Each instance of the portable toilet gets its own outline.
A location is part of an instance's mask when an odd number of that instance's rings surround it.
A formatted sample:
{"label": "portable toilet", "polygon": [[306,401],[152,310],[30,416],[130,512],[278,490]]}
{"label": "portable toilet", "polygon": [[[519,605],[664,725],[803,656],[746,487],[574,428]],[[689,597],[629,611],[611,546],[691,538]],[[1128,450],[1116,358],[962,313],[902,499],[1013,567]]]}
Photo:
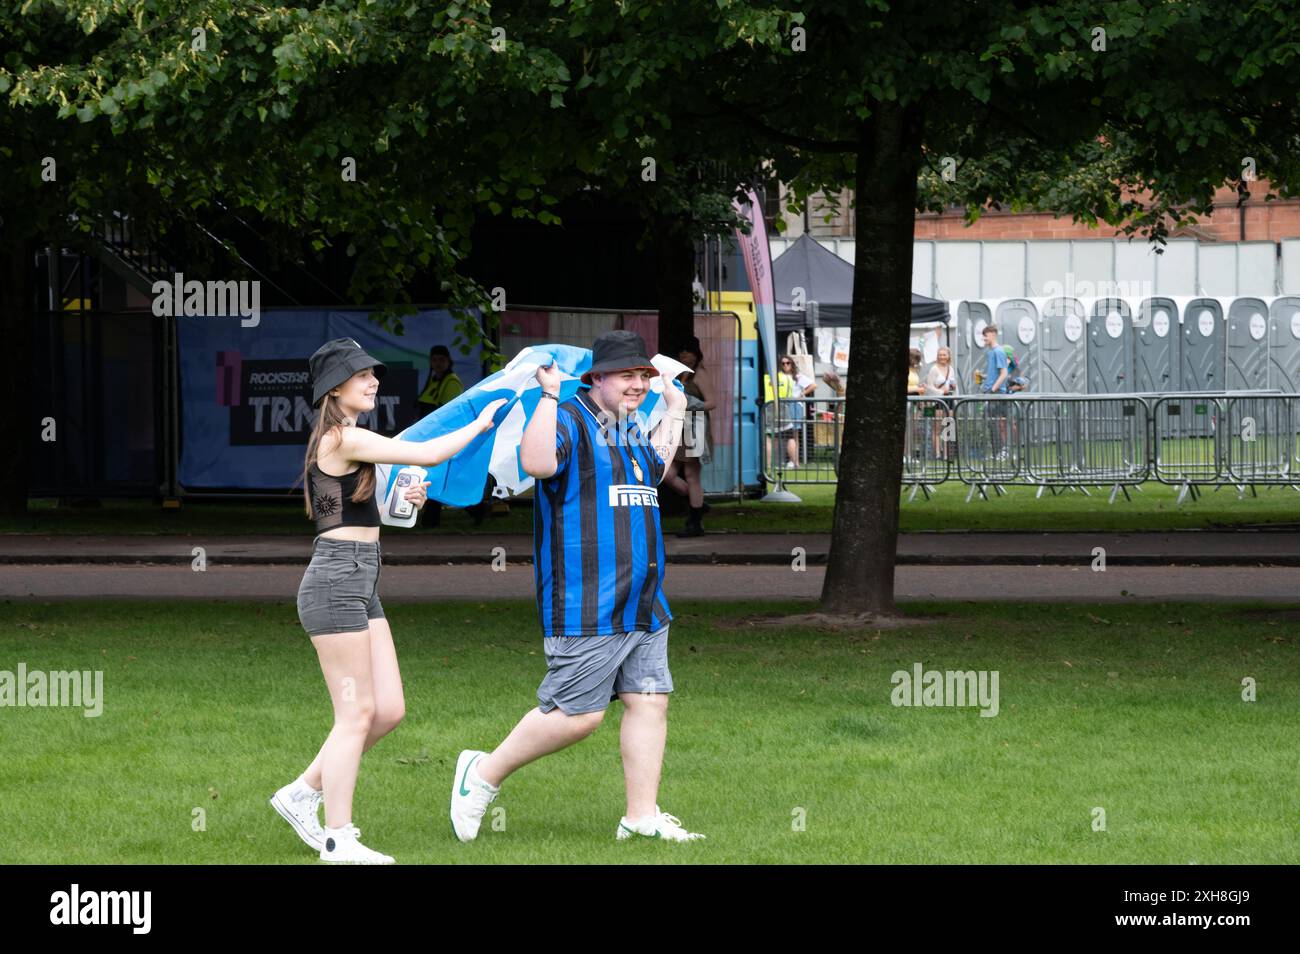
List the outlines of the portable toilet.
{"label": "portable toilet", "polygon": [[1225,324],[1224,307],[1221,299],[1210,297],[1193,297],[1187,299],[1180,312],[1180,391],[1221,391],[1225,389]]}
{"label": "portable toilet", "polygon": [[1038,380],[1034,382],[1036,391],[1047,393],[1084,393],[1086,388],[1085,341],[1085,306],[1079,299],[1071,297],[1053,297],[1043,302],[1039,324],[1038,343]]}
{"label": "portable toilet", "polygon": [[1226,389],[1231,390],[1262,390],[1268,388],[1269,348],[1269,308],[1263,299],[1255,297],[1239,297],[1232,300],[1227,311],[1226,346]]}
{"label": "portable toilet", "polygon": [[[747,291],[725,290],[712,296],[718,311],[731,312],[739,317],[739,327],[737,383],[739,397],[737,410],[731,415],[730,446],[720,440],[711,451],[711,462],[702,469],[701,479],[706,492],[730,491],[738,479],[745,488],[760,485],[762,437],[759,425],[759,405],[762,376],[765,371],[752,294]],[[725,413],[720,408],[712,414]]]}
{"label": "portable toilet", "polygon": [[1150,297],[1136,300],[1133,322],[1134,374],[1134,390],[1138,392],[1169,392],[1177,387],[1178,307],[1174,299],[1167,297]]}
{"label": "portable toilet", "polygon": [[974,372],[977,366],[983,368],[984,348],[981,334],[985,325],[992,323],[992,306],[988,300],[966,300],[959,303],[957,307],[956,352],[954,359],[957,364],[957,372],[960,392],[966,394],[978,394],[979,390],[974,383]]}
{"label": "portable toilet", "polygon": [[1103,297],[1092,300],[1087,321],[1087,392],[1093,394],[1128,393],[1134,391],[1132,316],[1131,305],[1121,297]]}
{"label": "portable toilet", "polygon": [[1287,393],[1300,393],[1300,296],[1282,296],[1273,300],[1270,306],[1269,363],[1268,387]]}
{"label": "portable toilet", "polygon": [[1011,345],[1021,372],[1035,387],[1038,375],[1037,330],[1040,317],[1038,304],[1032,299],[1016,298],[1000,302],[995,312],[995,323],[1000,329],[1000,344]]}

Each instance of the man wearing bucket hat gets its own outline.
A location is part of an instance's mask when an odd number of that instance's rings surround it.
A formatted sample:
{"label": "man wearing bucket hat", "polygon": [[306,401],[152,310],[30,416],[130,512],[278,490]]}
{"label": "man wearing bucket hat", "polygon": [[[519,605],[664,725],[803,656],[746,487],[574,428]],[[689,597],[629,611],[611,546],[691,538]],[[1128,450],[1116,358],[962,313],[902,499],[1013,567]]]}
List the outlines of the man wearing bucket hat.
{"label": "man wearing bucket hat", "polygon": [[656,490],[681,438],[686,395],[665,381],[666,414],[652,435],[643,435],[634,419],[657,373],[638,334],[621,330],[604,333],[594,341],[591,368],[580,377],[588,388],[560,404],[560,372],[551,366],[535,373],[544,393],[523,435],[518,453],[524,471],[536,478],[534,552],[537,601],[547,672],[536,694],[540,705],[527,713],[495,751],[461,751],[452,781],[450,818],[460,841],[473,841],[489,804],[496,798],[504,779],[522,766],[576,742],[596,731],[613,697],[624,703],[620,738],[628,806],[615,831],[617,840],[642,837],[676,841],[700,839],[657,805],[657,798],[666,736],[668,695],[673,688],[666,652],[670,612],[662,587],[665,560]]}

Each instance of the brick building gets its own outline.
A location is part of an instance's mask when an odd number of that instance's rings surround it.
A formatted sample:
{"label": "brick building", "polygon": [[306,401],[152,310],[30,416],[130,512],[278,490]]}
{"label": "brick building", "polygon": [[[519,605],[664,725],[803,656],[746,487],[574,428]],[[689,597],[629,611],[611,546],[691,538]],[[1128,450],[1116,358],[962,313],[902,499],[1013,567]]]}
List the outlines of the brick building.
{"label": "brick building", "polygon": [[[986,211],[974,225],[966,226],[961,209],[955,208],[941,214],[921,213],[916,216],[915,238],[919,241],[1067,240],[1112,239],[1121,235],[1108,225],[1095,228],[1047,213]],[[1260,180],[1250,189],[1251,196],[1239,206],[1235,186],[1224,186],[1215,193],[1215,211],[1193,226],[1174,231],[1171,236],[1207,242],[1274,241],[1300,237],[1300,199],[1278,199],[1268,202],[1262,198],[1268,191],[1268,183]],[[840,208],[828,222],[821,221],[830,209],[819,192],[813,198],[806,216],[782,213],[786,225],[785,238],[795,238],[807,232],[820,239],[851,238],[853,234],[853,209],[848,206],[853,192],[845,189],[840,195]],[[774,205],[768,211],[775,216]]]}

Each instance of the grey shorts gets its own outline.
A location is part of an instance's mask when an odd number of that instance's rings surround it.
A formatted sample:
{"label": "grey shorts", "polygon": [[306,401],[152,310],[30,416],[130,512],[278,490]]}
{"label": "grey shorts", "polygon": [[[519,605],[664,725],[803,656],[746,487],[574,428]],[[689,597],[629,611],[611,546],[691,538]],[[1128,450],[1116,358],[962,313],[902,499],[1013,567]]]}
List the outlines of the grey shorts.
{"label": "grey shorts", "polygon": [[669,625],[653,633],[642,631],[606,636],[548,637],[543,642],[548,671],[537,691],[540,712],[546,713],[558,707],[568,716],[606,709],[612,699],[625,692],[670,693],[673,689],[667,654]]}
{"label": "grey shorts", "polygon": [[309,636],[364,631],[369,628],[369,619],[384,618],[384,612],[378,596],[378,584],[382,562],[379,542],[348,541],[317,537],[314,544],[312,559],[301,581],[297,598],[299,620]]}

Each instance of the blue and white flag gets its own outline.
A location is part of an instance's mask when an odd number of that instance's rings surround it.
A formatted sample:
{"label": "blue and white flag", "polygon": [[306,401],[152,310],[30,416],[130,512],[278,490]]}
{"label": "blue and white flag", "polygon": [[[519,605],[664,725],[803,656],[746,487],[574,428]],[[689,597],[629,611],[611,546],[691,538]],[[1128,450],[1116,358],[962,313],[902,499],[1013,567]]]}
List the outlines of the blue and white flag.
{"label": "blue and white flag", "polygon": [[[592,353],[587,349],[555,343],[525,348],[503,368],[396,435],[396,439],[421,442],[453,432],[473,422],[488,404],[502,397],[508,401],[494,413],[494,428],[472,440],[456,457],[425,470],[429,497],[451,506],[470,506],[480,502],[489,473],[496,479],[496,496],[518,495],[532,486],[534,480],[520,467],[519,450],[523,434],[540,399],[541,387],[536,378],[537,367],[555,365],[561,375],[560,402],[573,397],[582,385],[579,377],[591,367]],[[656,354],[650,361],[661,374],[652,379],[651,389],[634,415],[641,432],[649,434],[662,418],[666,406],[661,393],[667,379],[681,390],[682,384],[675,377],[691,368],[667,356]],[[376,485],[381,501],[387,500],[394,480],[404,465],[376,464]],[[390,523],[387,507],[381,507],[381,520]]]}

